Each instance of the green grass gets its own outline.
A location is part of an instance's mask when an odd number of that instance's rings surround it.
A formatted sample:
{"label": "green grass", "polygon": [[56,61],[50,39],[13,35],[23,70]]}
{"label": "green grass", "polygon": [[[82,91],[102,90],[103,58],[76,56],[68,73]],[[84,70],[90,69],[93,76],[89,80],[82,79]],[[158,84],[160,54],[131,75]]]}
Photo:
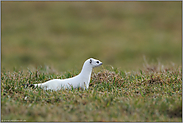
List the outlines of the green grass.
{"label": "green grass", "polygon": [[25,121],[40,121],[58,121],[56,122],[65,121],[152,121],[159,121],[166,122],[170,121],[181,122],[182,120],[182,71],[181,66],[164,66],[159,65],[159,66],[148,65],[146,68],[138,71],[129,71],[131,72],[122,71],[116,68],[105,68],[97,72],[93,71],[90,86],[88,90],[77,89],[69,90],[49,91],[45,91],[40,88],[24,88],[20,85],[27,83],[36,83],[43,82],[50,79],[57,78],[67,78],[78,74],[78,71],[68,72],[70,71],[60,74],[54,73],[52,69],[47,69],[43,67],[38,67],[35,71],[25,70],[16,70],[13,72],[9,72],[5,70],[2,70],[1,77],[1,117],[2,121],[12,120]]}
{"label": "green grass", "polygon": [[73,70],[80,69],[80,68],[85,60],[91,57],[97,58],[106,64],[125,70],[137,70],[143,67],[143,56],[145,56],[149,62],[157,62],[159,59],[164,66],[170,62],[181,65],[181,17],[181,2],[172,2],[168,1],[166,2],[2,2],[2,67],[13,72],[13,67],[25,69],[28,67],[42,66],[46,65],[54,68],[59,71]]}
{"label": "green grass", "polygon": [[[1,27],[2,36],[1,41],[2,46],[1,51],[2,55],[1,82],[1,119],[4,121],[12,120],[33,121],[182,121],[182,94],[181,43],[182,1],[150,2],[9,2],[3,1],[1,4],[1,16],[2,20]],[[91,57],[93,57],[103,62],[103,67],[95,68],[89,89],[84,91],[80,89],[70,90],[61,90],[56,92],[44,91],[40,88],[32,89],[26,89],[20,86],[23,84],[44,82],[54,78],[68,78],[78,74],[84,61]],[[149,66],[147,63],[153,63]]]}

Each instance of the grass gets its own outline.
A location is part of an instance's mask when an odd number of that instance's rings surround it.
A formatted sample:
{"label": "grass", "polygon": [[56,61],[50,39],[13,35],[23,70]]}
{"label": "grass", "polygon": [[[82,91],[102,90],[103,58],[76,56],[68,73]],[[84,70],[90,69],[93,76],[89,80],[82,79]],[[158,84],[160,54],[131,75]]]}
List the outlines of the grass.
{"label": "grass", "polygon": [[[166,122],[171,121],[182,121],[182,94],[181,43],[182,1],[146,2],[49,2],[19,2],[1,1],[2,30],[1,47],[2,58],[1,71],[1,117],[2,121],[162,121]],[[84,91],[80,89],[70,90],[61,90],[56,92],[44,91],[39,88],[34,89],[30,88],[26,89],[20,86],[23,84],[44,82],[54,78],[69,78],[79,73],[82,65],[85,59],[93,57],[103,62],[104,67],[96,68],[93,73],[91,83],[89,89]],[[149,66],[147,63],[153,63]],[[146,59],[144,64],[144,58]]]}
{"label": "grass", "polygon": [[85,91],[81,89],[50,91],[45,91],[40,88],[24,88],[20,85],[27,83],[36,83],[43,82],[50,79],[57,78],[67,78],[78,74],[78,71],[68,72],[70,71],[60,74],[53,72],[52,68],[48,69],[41,66],[34,71],[26,70],[16,70],[13,72],[9,72],[5,70],[2,70],[1,77],[1,117],[2,121],[28,121],[32,122],[55,121],[59,122],[64,121],[136,121],[149,121],[153,122],[157,121],[168,122],[168,121],[181,122],[182,120],[182,71],[181,66],[171,66],[166,67],[154,65],[149,65],[145,68],[138,71],[129,71],[131,72],[122,71],[116,68],[111,68],[107,67],[97,72],[93,72],[89,89]]}
{"label": "grass", "polygon": [[80,67],[85,60],[91,57],[97,58],[106,64],[125,70],[137,70],[143,67],[143,56],[145,56],[149,62],[160,60],[162,64],[166,65],[172,62],[178,65],[181,65],[181,17],[181,1],[177,2],[172,2],[168,1],[164,2],[10,2],[2,1],[2,8],[2,65],[6,70],[13,71],[13,67],[25,69],[28,67],[42,66],[46,65],[54,68],[59,71],[73,70],[80,69]]}

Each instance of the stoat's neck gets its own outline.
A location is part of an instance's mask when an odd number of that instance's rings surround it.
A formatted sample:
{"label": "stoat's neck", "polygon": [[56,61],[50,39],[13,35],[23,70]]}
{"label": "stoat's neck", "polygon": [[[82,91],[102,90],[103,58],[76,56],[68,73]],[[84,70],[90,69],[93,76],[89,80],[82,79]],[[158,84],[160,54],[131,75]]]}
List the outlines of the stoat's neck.
{"label": "stoat's neck", "polygon": [[82,81],[83,79],[85,83],[86,81],[87,86],[89,84],[91,76],[92,70],[92,68],[90,64],[89,66],[89,62],[85,62],[80,73],[81,78],[82,76]]}

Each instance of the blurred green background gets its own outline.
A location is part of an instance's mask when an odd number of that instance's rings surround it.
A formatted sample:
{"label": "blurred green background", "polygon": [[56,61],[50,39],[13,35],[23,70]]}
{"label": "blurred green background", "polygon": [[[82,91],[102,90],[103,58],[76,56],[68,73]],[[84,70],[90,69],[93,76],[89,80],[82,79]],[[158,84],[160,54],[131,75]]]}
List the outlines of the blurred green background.
{"label": "blurred green background", "polygon": [[172,2],[168,1],[164,2],[4,2],[6,1],[2,2],[1,1],[2,11],[2,36],[1,40],[2,48],[2,68],[12,71],[14,67],[26,69],[28,67],[48,66],[52,67],[58,71],[75,70],[80,70],[84,61],[91,57],[97,58],[103,62],[104,66],[111,66],[116,67],[122,70],[131,70],[142,69],[144,61],[143,56],[145,56],[148,62],[152,62],[157,63],[159,61],[164,65],[172,63],[179,65],[181,65],[181,14],[181,9],[182,5],[181,1],[177,2]]}

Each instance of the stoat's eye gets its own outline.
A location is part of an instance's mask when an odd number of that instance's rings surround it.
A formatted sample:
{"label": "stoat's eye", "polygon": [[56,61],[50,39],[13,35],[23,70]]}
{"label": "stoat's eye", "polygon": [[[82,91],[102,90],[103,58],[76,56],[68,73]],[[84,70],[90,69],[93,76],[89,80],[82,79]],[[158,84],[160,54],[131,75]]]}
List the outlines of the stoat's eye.
{"label": "stoat's eye", "polygon": [[98,63],[99,63],[99,61],[95,62]]}

